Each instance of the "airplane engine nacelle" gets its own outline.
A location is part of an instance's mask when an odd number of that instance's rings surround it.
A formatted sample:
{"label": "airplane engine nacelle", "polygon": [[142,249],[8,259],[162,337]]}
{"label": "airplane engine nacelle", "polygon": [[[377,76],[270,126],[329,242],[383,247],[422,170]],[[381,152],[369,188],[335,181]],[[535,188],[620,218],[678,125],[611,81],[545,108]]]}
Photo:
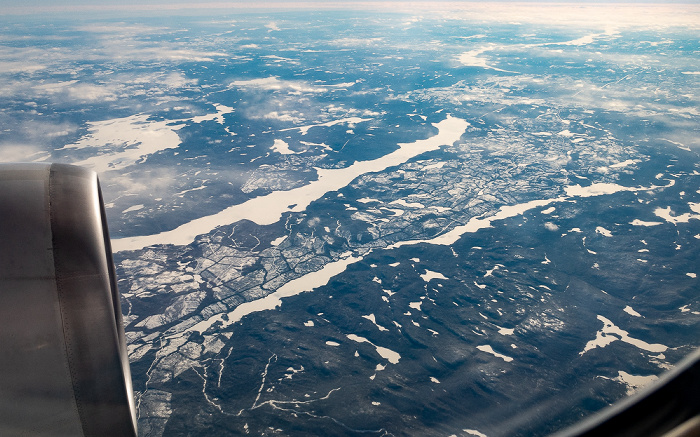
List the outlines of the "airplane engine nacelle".
{"label": "airplane engine nacelle", "polygon": [[0,435],[57,436],[136,436],[136,413],[119,298],[99,183],[95,173],[79,167],[57,164],[0,164]]}

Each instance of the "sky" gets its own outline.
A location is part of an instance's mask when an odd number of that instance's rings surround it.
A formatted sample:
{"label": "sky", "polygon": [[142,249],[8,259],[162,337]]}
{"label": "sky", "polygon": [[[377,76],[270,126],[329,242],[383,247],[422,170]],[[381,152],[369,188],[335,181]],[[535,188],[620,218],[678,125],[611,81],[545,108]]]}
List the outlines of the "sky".
{"label": "sky", "polygon": [[[344,7],[361,7],[365,5],[369,8],[380,2],[367,1],[317,0],[294,1],[290,0],[259,1],[241,0],[215,1],[194,3],[190,0],[125,0],[115,1],[93,0],[65,0],[58,3],[54,0],[23,0],[20,5],[16,0],[0,0],[0,15],[71,10],[149,10],[155,8],[159,10],[169,9],[178,10],[190,10],[220,8],[252,8],[261,9],[294,7],[307,8],[316,5],[321,5],[325,8]],[[700,0],[579,0],[575,1],[567,0],[520,0],[515,3],[549,3],[596,4],[618,4],[622,3],[631,4],[695,4],[700,5]],[[473,3],[495,2],[500,3],[513,2],[509,0],[472,0]],[[423,0],[415,3],[442,3],[442,0]],[[408,2],[401,0],[388,0],[388,2],[400,3],[405,6]]]}

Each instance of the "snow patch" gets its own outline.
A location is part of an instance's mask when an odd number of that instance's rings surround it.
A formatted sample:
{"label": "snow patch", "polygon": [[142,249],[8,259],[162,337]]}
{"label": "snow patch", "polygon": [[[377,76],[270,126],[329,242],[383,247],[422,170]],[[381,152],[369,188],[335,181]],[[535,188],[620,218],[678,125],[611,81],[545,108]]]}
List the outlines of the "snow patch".
{"label": "snow patch", "polygon": [[426,273],[420,275],[422,279],[426,282],[428,282],[433,279],[440,279],[447,280],[448,278],[443,275],[443,274],[426,269]]}
{"label": "snow patch", "polygon": [[604,325],[602,329],[597,332],[595,339],[588,342],[583,351],[578,354],[582,355],[591,350],[599,347],[603,348],[617,340],[630,344],[640,349],[650,352],[663,352],[667,350],[667,346],[660,344],[650,344],[641,340],[630,337],[628,332],[623,330],[616,326],[608,319],[598,314],[597,319],[601,321]]}
{"label": "snow patch", "polygon": [[634,226],[655,226],[663,224],[662,222],[653,222],[638,220],[640,219],[636,219],[629,223]]}
{"label": "snow patch", "polygon": [[601,226],[597,226],[599,227],[596,227],[595,232],[606,237],[612,237],[612,233],[608,230]]}
{"label": "snow patch", "polygon": [[622,310],[626,313],[632,316],[637,317],[644,317],[636,311],[631,307],[629,306],[627,306]]}
{"label": "snow patch", "polygon": [[612,379],[621,382],[627,386],[627,395],[630,395],[640,388],[659,379],[656,375],[640,376],[642,375],[633,375],[620,370],[618,373],[618,377]]}
{"label": "snow patch", "polygon": [[373,346],[374,346],[378,354],[388,361],[393,364],[397,364],[401,357],[398,353],[387,348],[382,347],[374,344],[366,338],[358,336],[354,334],[349,334],[345,336],[351,340],[360,343],[368,343]]}
{"label": "snow patch", "polygon": [[502,358],[504,361],[509,362],[513,361],[513,358],[496,352],[493,349],[490,345],[479,345],[481,346],[477,346],[477,349],[483,352],[485,352],[493,355],[499,358]]}

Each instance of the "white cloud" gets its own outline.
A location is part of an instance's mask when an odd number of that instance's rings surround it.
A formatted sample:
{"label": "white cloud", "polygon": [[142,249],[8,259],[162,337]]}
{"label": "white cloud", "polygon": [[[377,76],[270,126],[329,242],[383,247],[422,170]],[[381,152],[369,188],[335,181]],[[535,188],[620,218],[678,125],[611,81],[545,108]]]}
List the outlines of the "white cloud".
{"label": "white cloud", "polygon": [[117,34],[121,36],[127,35],[131,36],[136,35],[158,33],[162,33],[167,30],[167,28],[161,27],[148,26],[139,24],[128,24],[121,22],[117,23],[102,23],[100,24],[94,23],[78,26],[77,30],[85,32],[96,33]]}
{"label": "white cloud", "polygon": [[323,87],[313,86],[304,81],[297,81],[281,80],[277,77],[271,77],[247,80],[242,80],[232,81],[229,86],[234,87],[248,88],[271,91],[275,91],[288,90],[294,92],[317,93],[321,93],[327,91],[327,89]]}
{"label": "white cloud", "polygon": [[266,114],[262,116],[262,118],[276,120],[284,122],[292,122],[296,124],[301,123],[305,121],[303,117],[296,111],[284,111],[282,112],[274,111]]}
{"label": "white cloud", "polygon": [[37,71],[43,70],[47,68],[46,66],[36,62],[30,61],[25,62],[21,61],[0,61],[0,72],[5,74],[10,73],[33,73]]}
{"label": "white cloud", "polygon": [[34,145],[9,143],[2,143],[0,146],[0,162],[28,162],[37,160],[41,160],[41,156],[48,156],[48,154],[45,155],[39,146]]}
{"label": "white cloud", "polygon": [[275,22],[271,22],[265,25],[265,26],[268,30],[268,32],[275,31],[279,31],[281,30]]}
{"label": "white cloud", "polygon": [[353,38],[347,37],[345,38],[341,38],[334,40],[330,41],[330,44],[339,46],[348,47],[355,47],[359,46],[361,47],[372,46],[377,45],[383,41],[383,38],[376,37],[374,38]]}

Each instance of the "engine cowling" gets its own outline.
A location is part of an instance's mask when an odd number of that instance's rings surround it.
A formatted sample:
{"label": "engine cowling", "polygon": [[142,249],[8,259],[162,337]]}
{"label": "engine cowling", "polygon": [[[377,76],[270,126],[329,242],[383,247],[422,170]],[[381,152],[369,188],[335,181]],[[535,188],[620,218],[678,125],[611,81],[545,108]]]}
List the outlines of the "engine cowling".
{"label": "engine cowling", "polygon": [[98,178],[94,172],[78,167],[59,164],[0,164],[0,355],[0,435],[135,436],[137,419],[112,255]]}

